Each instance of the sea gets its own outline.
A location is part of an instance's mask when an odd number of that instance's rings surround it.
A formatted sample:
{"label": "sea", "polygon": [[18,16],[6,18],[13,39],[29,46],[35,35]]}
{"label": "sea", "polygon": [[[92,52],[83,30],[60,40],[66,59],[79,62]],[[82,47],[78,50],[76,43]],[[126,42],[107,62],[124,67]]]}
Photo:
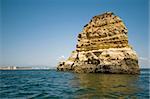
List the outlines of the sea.
{"label": "sea", "polygon": [[54,69],[50,70],[1,70],[0,73],[0,99],[148,99],[150,98],[149,87],[150,79],[149,81],[150,73],[150,69],[141,69],[141,74],[139,75],[117,74],[98,74],[100,73],[92,74],[79,74],[71,72],[66,72],[58,71]]}

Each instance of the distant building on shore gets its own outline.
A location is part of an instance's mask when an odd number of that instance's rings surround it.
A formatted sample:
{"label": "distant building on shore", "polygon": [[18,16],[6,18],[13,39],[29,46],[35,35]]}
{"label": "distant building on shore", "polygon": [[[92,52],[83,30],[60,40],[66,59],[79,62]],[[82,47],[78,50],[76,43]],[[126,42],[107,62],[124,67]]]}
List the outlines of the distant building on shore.
{"label": "distant building on shore", "polygon": [[23,67],[11,66],[2,66],[4,67],[0,67],[0,70],[31,70],[33,68],[31,67]]}

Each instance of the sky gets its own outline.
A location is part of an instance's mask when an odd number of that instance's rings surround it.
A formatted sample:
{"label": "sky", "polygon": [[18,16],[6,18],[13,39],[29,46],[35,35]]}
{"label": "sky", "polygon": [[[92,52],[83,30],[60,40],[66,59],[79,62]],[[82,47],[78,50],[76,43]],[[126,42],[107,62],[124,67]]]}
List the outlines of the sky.
{"label": "sky", "polygon": [[148,11],[149,7],[148,0],[0,0],[0,66],[6,66],[10,65],[21,66],[45,66],[56,67],[60,57],[64,57],[67,58],[75,48],[77,41],[77,36],[82,30],[84,25],[90,21],[93,16],[109,11],[113,12],[117,15],[123,20],[126,25],[128,29],[129,42],[137,53],[139,57],[140,67],[144,68],[149,66],[150,61],[149,56],[149,52],[148,48],[149,44],[148,18]]}

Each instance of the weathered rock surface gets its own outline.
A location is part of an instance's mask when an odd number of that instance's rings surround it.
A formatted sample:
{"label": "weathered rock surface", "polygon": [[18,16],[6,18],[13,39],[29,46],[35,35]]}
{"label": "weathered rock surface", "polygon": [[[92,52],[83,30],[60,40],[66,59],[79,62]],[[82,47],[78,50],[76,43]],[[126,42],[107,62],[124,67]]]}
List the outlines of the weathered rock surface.
{"label": "weathered rock surface", "polygon": [[78,42],[76,46],[76,50],[72,52],[71,56],[65,61],[59,63],[57,69],[63,71],[68,71],[70,70],[79,73],[120,73],[135,74],[139,74],[140,72],[139,66],[138,63],[138,58],[135,51],[132,48],[128,43],[128,34],[127,36],[128,31],[126,27],[120,18],[112,13],[113,12],[107,12],[105,13],[100,15],[94,16],[90,22],[86,25],[85,25],[83,30],[78,36]]}

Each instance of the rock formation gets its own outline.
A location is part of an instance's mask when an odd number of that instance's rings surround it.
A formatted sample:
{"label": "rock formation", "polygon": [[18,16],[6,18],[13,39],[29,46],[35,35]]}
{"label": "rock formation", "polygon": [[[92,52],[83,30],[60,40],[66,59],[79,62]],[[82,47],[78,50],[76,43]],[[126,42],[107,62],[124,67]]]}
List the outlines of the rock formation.
{"label": "rock formation", "polygon": [[138,58],[135,51],[132,48],[128,43],[128,34],[127,36],[128,31],[126,27],[120,18],[112,13],[113,12],[107,12],[105,13],[100,15],[94,16],[90,22],[86,25],[84,27],[82,32],[78,34],[78,42],[76,46],[76,50],[72,52],[71,56],[65,61],[60,62],[58,65],[57,70],[64,71],[71,71],[69,70],[79,73],[120,73],[135,74],[139,74],[140,72],[139,66],[138,63]]}

